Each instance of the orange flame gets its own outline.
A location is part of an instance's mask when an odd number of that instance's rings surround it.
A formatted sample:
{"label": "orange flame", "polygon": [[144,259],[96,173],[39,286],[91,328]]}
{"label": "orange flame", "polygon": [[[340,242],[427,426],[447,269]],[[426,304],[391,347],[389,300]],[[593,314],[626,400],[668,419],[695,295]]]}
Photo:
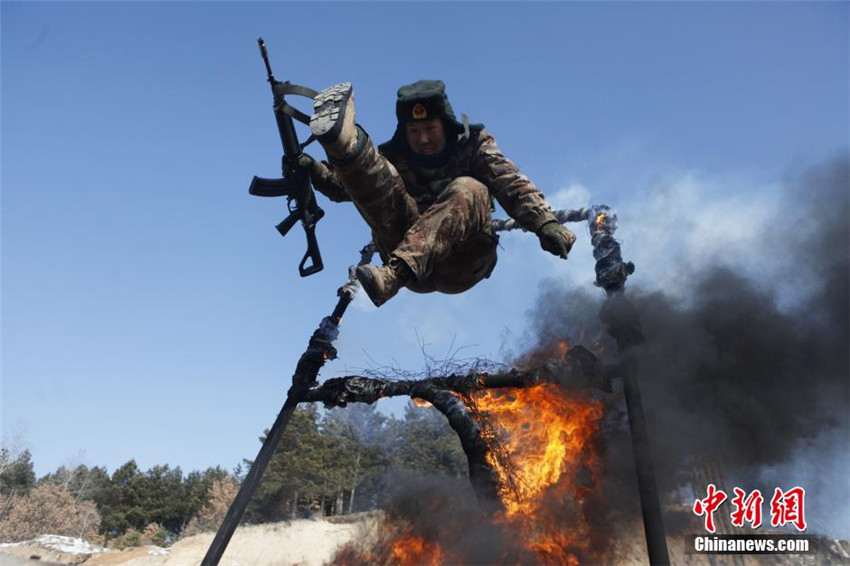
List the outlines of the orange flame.
{"label": "orange flame", "polygon": [[405,534],[394,540],[391,544],[390,552],[392,560],[391,564],[410,565],[435,566],[440,566],[443,560],[442,551],[439,543],[427,541],[425,539],[409,534]]}
{"label": "orange flame", "polygon": [[537,348],[524,355],[513,364],[516,368],[522,371],[527,371],[541,366],[545,363],[554,359],[565,361],[570,348],[569,343],[565,340],[560,340],[553,345],[551,344]]}
{"label": "orange flame", "polygon": [[[505,487],[501,493],[508,517],[531,513],[542,503],[541,498],[550,486],[559,485],[562,477],[576,475],[584,465],[592,468],[596,465],[591,449],[591,443],[602,415],[601,403],[567,397],[556,385],[542,384],[531,388],[513,391],[509,394],[490,390],[479,393],[472,399],[476,410],[487,414],[494,422],[514,465],[514,469],[507,469],[491,455],[490,463],[499,473],[503,486],[515,485],[514,491]],[[572,491],[575,496],[581,495],[580,489],[568,480],[567,492]]]}
{"label": "orange flame", "polygon": [[[599,465],[593,446],[603,413],[602,403],[583,396],[570,395],[553,384],[542,384],[535,387],[518,391],[511,395],[515,400],[508,404],[498,402],[498,393],[487,391],[478,399],[479,407],[494,416],[506,439],[505,444],[516,469],[511,470],[492,462],[504,486],[515,485],[513,490],[503,488],[501,495],[506,508],[505,520],[520,531],[527,548],[535,552],[542,564],[578,564],[577,554],[587,550],[589,526],[578,513],[567,525],[549,503],[554,499],[562,501],[572,500],[578,507],[593,488]],[[591,476],[582,482],[576,480],[588,472]]]}
{"label": "orange flame", "polygon": [[569,350],[569,345],[565,340],[560,340],[557,345],[558,356],[561,361],[566,361],[566,356]]}
{"label": "orange flame", "polygon": [[[503,390],[481,390],[463,398],[470,412],[481,424],[484,438],[490,446],[488,461],[500,479],[499,495],[505,508],[490,519],[520,541],[521,547],[537,559],[538,564],[576,566],[582,561],[599,562],[590,545],[592,531],[582,507],[595,487],[600,465],[594,450],[603,410],[602,403],[581,392],[568,392],[553,384],[540,384],[530,388]],[[464,564],[464,556],[458,556],[449,543],[444,546],[430,536],[424,538],[395,523],[386,525],[388,533],[381,554],[388,558],[373,563],[407,566],[453,564]],[[564,340],[549,350],[550,357],[566,357],[569,346]],[[502,558],[507,565],[517,561],[506,556]],[[532,356],[543,357],[539,351]],[[423,401],[413,399],[418,406]]]}
{"label": "orange flame", "polygon": [[417,398],[412,398],[412,401],[416,407],[425,408],[430,407],[433,405],[428,401],[423,399]]}
{"label": "orange flame", "polygon": [[595,224],[596,229],[599,230],[607,217],[608,216],[604,213],[598,213],[596,217]]}
{"label": "orange flame", "polygon": [[[526,389],[480,391],[465,399],[472,413],[486,422],[483,433],[489,444],[497,448],[488,452],[488,461],[500,478],[500,497],[505,508],[493,520],[518,536],[524,548],[535,555],[539,564],[575,566],[579,564],[579,557],[592,555],[589,545],[590,526],[585,522],[581,513],[571,513],[565,521],[563,502],[570,501],[566,506],[580,509],[583,501],[593,489],[599,465],[594,452],[594,441],[603,412],[602,404],[583,395],[566,392],[554,384],[542,384]],[[411,566],[463,563],[463,556],[448,555],[438,542],[433,542],[409,533],[396,535],[391,541],[392,565]],[[566,354],[566,343],[561,341],[557,350]]]}

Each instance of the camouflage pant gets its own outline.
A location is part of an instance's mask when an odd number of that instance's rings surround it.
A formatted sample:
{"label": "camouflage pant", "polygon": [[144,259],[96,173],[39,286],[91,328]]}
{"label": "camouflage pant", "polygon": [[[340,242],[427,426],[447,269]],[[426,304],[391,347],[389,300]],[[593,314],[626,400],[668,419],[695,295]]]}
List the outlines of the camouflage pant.
{"label": "camouflage pant", "polygon": [[393,165],[376,150],[371,140],[353,163],[336,168],[336,172],[356,207],[372,230],[374,241],[385,263],[391,254],[403,260],[415,274],[417,280],[406,285],[413,291],[423,293],[437,291],[448,293],[462,293],[490,275],[496,263],[496,248],[498,241],[492,229],[491,202],[487,187],[472,177],[459,177],[450,182],[434,203],[421,211],[405,187],[404,182]]}

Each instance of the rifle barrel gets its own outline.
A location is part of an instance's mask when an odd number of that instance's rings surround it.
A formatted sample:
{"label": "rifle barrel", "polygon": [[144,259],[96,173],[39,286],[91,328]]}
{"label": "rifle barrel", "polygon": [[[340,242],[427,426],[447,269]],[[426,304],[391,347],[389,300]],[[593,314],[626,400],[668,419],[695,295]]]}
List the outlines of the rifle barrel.
{"label": "rifle barrel", "polygon": [[272,86],[273,89],[275,81],[273,74],[264,41],[262,37],[258,38],[258,42],[261,54],[267,71],[268,79]]}

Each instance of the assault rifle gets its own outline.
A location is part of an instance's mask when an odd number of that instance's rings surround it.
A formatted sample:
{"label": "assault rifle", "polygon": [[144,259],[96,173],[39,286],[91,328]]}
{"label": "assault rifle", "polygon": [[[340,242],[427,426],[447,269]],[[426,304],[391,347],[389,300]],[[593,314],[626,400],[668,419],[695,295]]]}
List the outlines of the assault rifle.
{"label": "assault rifle", "polygon": [[[286,196],[289,215],[275,227],[284,237],[299,219],[305,231],[307,240],[307,251],[299,265],[299,272],[302,278],[317,273],[324,268],[315,233],[316,224],[324,216],[324,212],[317,204],[310,180],[309,171],[306,167],[299,164],[299,159],[303,154],[303,149],[316,138],[312,134],[304,144],[300,145],[292,118],[309,125],[309,117],[288,104],[285,99],[285,95],[292,94],[314,98],[318,93],[311,89],[286,82],[278,81],[274,78],[263,38],[259,38],[258,43],[267,72],[273,95],[274,113],[283,147],[282,166],[282,178],[272,179],[254,177],[248,190],[251,195],[266,197]],[[310,266],[306,265],[310,259]]]}

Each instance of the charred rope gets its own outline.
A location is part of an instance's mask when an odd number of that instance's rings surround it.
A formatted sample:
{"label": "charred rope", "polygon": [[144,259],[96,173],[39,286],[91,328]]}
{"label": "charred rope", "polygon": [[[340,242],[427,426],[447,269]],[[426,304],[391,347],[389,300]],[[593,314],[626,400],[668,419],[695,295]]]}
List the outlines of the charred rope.
{"label": "charred rope", "polygon": [[[561,223],[587,221],[590,234],[594,257],[597,261],[595,266],[596,278],[595,285],[604,288],[606,292],[622,288],[629,275],[634,272],[634,264],[630,262],[623,262],[619,243],[614,239],[613,234],[616,229],[617,217],[606,205],[595,205],[575,210],[562,210],[554,211],[555,218]],[[514,219],[499,219],[493,221],[493,227],[495,231],[508,231],[522,228]]]}
{"label": "charred rope", "polygon": [[480,510],[486,513],[493,513],[504,508],[499,495],[500,482],[498,476],[487,459],[489,446],[482,434],[482,427],[470,414],[462,399],[448,391],[429,387],[416,387],[412,392],[413,396],[428,401],[446,417],[450,426],[458,435],[464,452],[467,458],[469,477]]}
{"label": "charred rope", "polygon": [[463,395],[486,389],[505,388],[525,388],[544,383],[555,383],[567,387],[594,387],[607,390],[610,378],[621,374],[621,368],[617,365],[598,364],[594,355],[580,344],[571,348],[567,354],[565,361],[547,364],[529,371],[523,371],[513,368],[498,373],[474,372],[433,377],[417,380],[398,380],[354,375],[328,379],[317,387],[304,392],[302,400],[306,402],[322,402],[326,408],[344,407],[351,403],[362,403],[371,404],[382,398],[401,396],[430,400],[422,394],[432,390],[449,391]]}

